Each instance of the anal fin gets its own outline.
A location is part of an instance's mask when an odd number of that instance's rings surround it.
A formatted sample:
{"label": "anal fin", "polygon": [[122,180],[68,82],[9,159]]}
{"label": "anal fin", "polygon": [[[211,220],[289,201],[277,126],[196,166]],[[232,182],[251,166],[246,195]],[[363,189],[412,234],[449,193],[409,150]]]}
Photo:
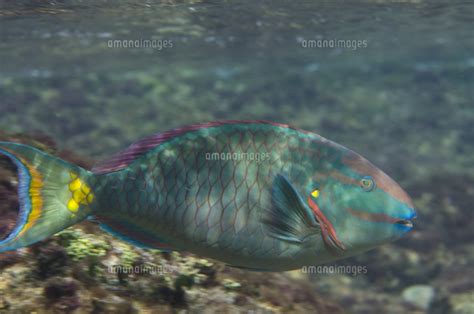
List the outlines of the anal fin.
{"label": "anal fin", "polygon": [[100,223],[100,228],[108,233],[121,240],[129,243],[135,246],[147,249],[157,249],[163,251],[173,251],[169,244],[163,239],[140,229],[128,222],[124,222],[119,220],[113,219],[103,220],[105,219],[99,219]]}
{"label": "anal fin", "polygon": [[250,268],[252,267],[239,266],[235,265],[227,264],[227,266],[234,268],[240,269],[248,271],[263,272],[272,272],[272,270],[263,269],[259,268]]}

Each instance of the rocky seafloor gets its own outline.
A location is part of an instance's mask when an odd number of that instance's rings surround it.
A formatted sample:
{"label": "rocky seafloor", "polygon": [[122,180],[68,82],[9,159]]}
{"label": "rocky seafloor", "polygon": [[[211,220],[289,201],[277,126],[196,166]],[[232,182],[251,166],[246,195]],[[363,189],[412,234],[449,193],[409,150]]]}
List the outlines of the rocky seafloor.
{"label": "rocky seafloor", "polygon": [[[77,77],[12,78],[3,80],[0,89],[1,103],[0,128],[11,133],[0,133],[0,139],[28,143],[88,168],[94,160],[110,155],[137,138],[190,123],[226,119],[265,119],[291,124],[320,134],[358,151],[393,176],[414,199],[418,214],[413,232],[403,239],[350,259],[337,262],[339,266],[364,266],[368,272],[361,274],[306,274],[300,271],[285,273],[261,273],[241,271],[188,254],[164,253],[133,247],[103,232],[92,222],[82,223],[32,247],[0,255],[0,312],[58,311],[96,312],[169,312],[173,311],[220,312],[414,313],[474,313],[474,252],[472,218],[474,199],[474,144],[472,98],[473,90],[468,83],[474,81],[474,69],[456,65],[413,70],[388,63],[367,73],[354,69],[320,73],[315,64],[274,68],[275,76],[260,81],[251,66],[219,67],[205,69],[160,65],[158,69],[121,76],[93,73]],[[14,219],[17,206],[15,169],[3,159],[0,177],[0,234],[4,234]],[[174,266],[177,271],[151,274],[118,274],[109,272],[108,267],[115,264],[157,267]],[[56,147],[66,147],[73,151],[61,151]]]}
{"label": "rocky seafloor", "polygon": [[[283,273],[262,273],[239,270],[191,254],[140,249],[104,233],[92,222],[81,223],[31,247],[0,254],[0,312],[10,313],[165,313],[178,312],[201,313],[342,313],[348,311],[355,313],[381,312],[400,313],[474,313],[473,295],[474,291],[472,267],[474,260],[473,232],[467,219],[470,202],[459,196],[472,195],[473,182],[466,179],[450,178],[450,183],[433,190],[430,179],[425,185],[419,184],[411,190],[423,219],[409,238],[396,244],[391,244],[354,258],[338,262],[336,266],[364,265],[367,271],[363,274],[308,274],[298,271]],[[16,189],[17,181],[15,167],[3,157],[0,161],[0,235],[7,233],[15,219],[17,206]],[[58,150],[50,138],[1,133],[0,139],[30,144],[85,167],[90,166],[91,162],[70,152]],[[433,209],[444,214],[428,215]],[[116,266],[125,267],[120,271]]]}

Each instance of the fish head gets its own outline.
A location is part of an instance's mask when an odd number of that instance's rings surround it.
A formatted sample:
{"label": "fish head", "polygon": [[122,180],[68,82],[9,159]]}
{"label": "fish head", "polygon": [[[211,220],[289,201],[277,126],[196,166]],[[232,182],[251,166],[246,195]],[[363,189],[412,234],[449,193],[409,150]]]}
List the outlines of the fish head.
{"label": "fish head", "polygon": [[401,237],[413,228],[412,220],[417,216],[411,199],[401,186],[386,174],[363,157],[349,150],[345,150],[339,162],[332,166],[331,170],[327,173],[321,185],[319,193],[313,193],[308,201],[318,208],[320,213],[318,218],[317,210],[313,210],[319,223],[323,223],[329,242],[340,248],[349,255],[370,249],[384,243],[393,241]]}

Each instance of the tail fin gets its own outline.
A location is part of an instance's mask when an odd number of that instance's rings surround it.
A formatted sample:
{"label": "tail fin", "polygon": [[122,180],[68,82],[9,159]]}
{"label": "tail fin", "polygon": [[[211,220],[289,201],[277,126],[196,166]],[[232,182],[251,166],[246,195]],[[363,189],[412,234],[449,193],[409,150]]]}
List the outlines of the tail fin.
{"label": "tail fin", "polygon": [[90,205],[94,200],[94,196],[88,185],[93,174],[88,171],[47,154],[35,148],[20,144],[5,142],[0,142],[0,154],[9,158],[16,165],[18,172],[18,196],[20,207],[15,227],[7,237],[0,240],[0,252],[15,249],[29,245],[46,238],[72,225],[85,219],[91,212]]}

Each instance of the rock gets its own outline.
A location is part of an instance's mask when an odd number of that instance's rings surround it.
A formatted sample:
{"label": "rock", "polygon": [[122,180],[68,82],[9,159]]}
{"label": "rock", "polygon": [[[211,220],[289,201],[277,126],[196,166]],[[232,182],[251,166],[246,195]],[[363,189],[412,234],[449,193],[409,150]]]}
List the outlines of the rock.
{"label": "rock", "polygon": [[223,280],[223,284],[225,288],[225,289],[230,290],[235,290],[240,288],[241,286],[241,284],[231,279],[225,279]]}
{"label": "rock", "polygon": [[474,290],[468,291],[470,292],[459,294],[455,294],[450,297],[450,301],[452,308],[452,313],[457,314],[470,314],[474,313]]}
{"label": "rock", "polygon": [[54,275],[58,276],[64,272],[64,268],[68,265],[68,257],[66,252],[63,247],[62,247],[50,239],[43,241],[36,244],[31,247],[31,250],[36,260],[36,274],[40,279],[44,279]]}
{"label": "rock", "polygon": [[435,296],[435,292],[434,288],[428,285],[414,285],[404,289],[402,292],[402,299],[407,303],[421,309],[426,310],[430,307],[431,302],[433,301]]}
{"label": "rock", "polygon": [[97,313],[116,313],[118,314],[125,313],[129,314],[138,313],[137,309],[133,305],[133,304],[120,297],[114,296],[115,297],[105,298],[106,299],[94,298],[92,300],[92,312]]}
{"label": "rock", "polygon": [[16,251],[8,251],[10,252],[5,252],[0,255],[0,269],[7,267],[21,261],[21,259],[19,255]]}
{"label": "rock", "polygon": [[53,300],[58,299],[62,297],[68,297],[75,296],[78,289],[78,284],[73,280],[60,277],[54,277],[47,281],[44,290],[44,294],[48,299]]}
{"label": "rock", "polygon": [[81,306],[80,299],[77,292],[78,292],[79,286],[77,282],[73,279],[60,277],[53,277],[47,281],[44,290],[44,295],[48,300],[48,304],[52,307],[53,311],[59,313],[72,312]]}
{"label": "rock", "polygon": [[3,311],[8,309],[10,305],[7,300],[6,301],[4,297],[0,297],[0,310],[4,310]]}

